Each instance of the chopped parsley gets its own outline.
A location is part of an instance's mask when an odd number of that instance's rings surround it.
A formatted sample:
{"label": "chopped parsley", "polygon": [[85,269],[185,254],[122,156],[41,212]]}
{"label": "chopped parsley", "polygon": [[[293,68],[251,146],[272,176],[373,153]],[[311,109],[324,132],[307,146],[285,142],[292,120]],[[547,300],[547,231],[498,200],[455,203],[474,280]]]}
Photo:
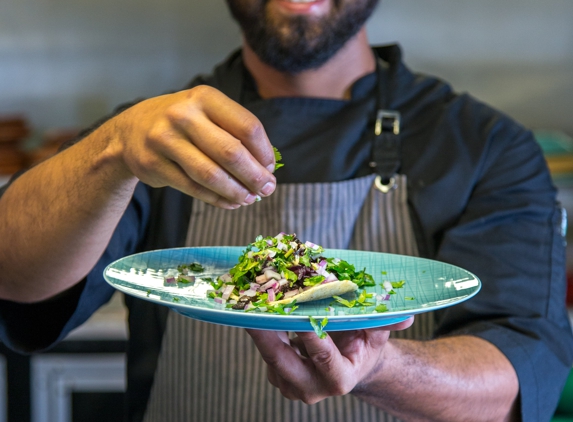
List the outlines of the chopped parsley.
{"label": "chopped parsley", "polygon": [[284,163],[280,162],[282,161],[282,155],[278,150],[277,148],[273,146],[275,162],[275,171],[280,168],[284,166]]}
{"label": "chopped parsley", "polygon": [[328,322],[328,318],[324,317],[320,323],[317,320],[311,316],[309,316],[310,323],[315,332],[320,339],[324,339],[327,337],[327,333],[324,331],[324,327],[326,326]]}
{"label": "chopped parsley", "polygon": [[177,269],[178,271],[183,274],[187,274],[189,271],[194,272],[203,272],[204,268],[201,264],[197,262],[192,262],[194,263],[178,265]]}

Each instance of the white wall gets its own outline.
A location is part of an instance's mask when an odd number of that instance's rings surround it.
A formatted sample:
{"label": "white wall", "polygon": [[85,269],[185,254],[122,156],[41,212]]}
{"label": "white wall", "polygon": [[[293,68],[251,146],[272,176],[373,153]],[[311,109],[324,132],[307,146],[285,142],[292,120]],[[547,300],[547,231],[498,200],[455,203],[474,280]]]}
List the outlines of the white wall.
{"label": "white wall", "polygon": [[[240,42],[239,32],[230,18],[223,0],[0,0],[0,113],[25,113],[37,130],[55,127],[86,125],[121,102],[140,96],[154,95],[183,86],[195,73],[207,71]],[[447,79],[460,91],[467,91],[513,115],[530,127],[551,127],[573,132],[573,2],[569,0],[383,0],[368,26],[371,39],[374,43],[398,41],[404,46],[406,60],[414,69],[432,73]]]}

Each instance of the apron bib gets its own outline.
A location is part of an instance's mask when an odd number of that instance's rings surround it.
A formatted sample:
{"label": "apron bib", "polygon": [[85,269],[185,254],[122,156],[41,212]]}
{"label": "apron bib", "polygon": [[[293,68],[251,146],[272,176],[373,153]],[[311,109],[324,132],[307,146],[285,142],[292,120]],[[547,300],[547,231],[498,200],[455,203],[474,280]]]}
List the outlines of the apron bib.
{"label": "apron bib", "polygon": [[[218,422],[349,422],[398,421],[393,417],[351,395],[329,398],[313,405],[286,399],[267,381],[265,364],[248,334],[243,329],[206,323],[184,317],[170,311],[160,356],[144,422],[185,421]],[[308,240],[328,248],[367,250],[417,256],[417,249],[407,206],[406,175],[396,175],[393,180],[394,188],[383,194],[375,183],[375,174],[364,177],[336,183],[279,184],[274,194],[251,206],[231,211],[216,208],[199,201],[194,201],[187,239],[186,246],[212,246],[216,245],[243,246],[253,241],[257,235],[275,235],[281,232],[296,233],[301,240]],[[432,313],[424,313],[417,316],[413,326],[401,332],[392,333],[392,337],[424,339],[432,338],[434,318]]]}

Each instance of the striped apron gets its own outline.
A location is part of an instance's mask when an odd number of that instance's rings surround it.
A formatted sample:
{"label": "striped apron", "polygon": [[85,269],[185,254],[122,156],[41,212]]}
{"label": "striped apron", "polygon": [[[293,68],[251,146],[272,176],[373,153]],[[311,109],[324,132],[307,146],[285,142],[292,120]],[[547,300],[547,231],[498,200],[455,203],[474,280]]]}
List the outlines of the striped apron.
{"label": "striped apron", "polygon": [[[185,421],[220,422],[345,422],[397,421],[397,419],[351,395],[329,398],[313,405],[286,399],[267,381],[265,364],[249,336],[243,329],[206,323],[184,317],[174,312],[170,312],[162,344],[162,348],[144,422]],[[219,209],[199,201],[194,202],[186,244],[190,246],[210,246],[219,245],[242,246],[252,242],[257,235],[270,236],[280,232],[295,233],[302,240],[309,240],[328,248],[365,250],[396,253],[417,256],[417,249],[407,206],[406,175],[396,175],[397,188],[383,194],[374,185],[374,174],[352,180],[330,183],[294,184],[279,184],[274,194],[253,205],[232,211]],[[431,338],[433,330],[433,314],[426,313],[417,316],[412,328],[391,334],[395,337],[423,339]]]}

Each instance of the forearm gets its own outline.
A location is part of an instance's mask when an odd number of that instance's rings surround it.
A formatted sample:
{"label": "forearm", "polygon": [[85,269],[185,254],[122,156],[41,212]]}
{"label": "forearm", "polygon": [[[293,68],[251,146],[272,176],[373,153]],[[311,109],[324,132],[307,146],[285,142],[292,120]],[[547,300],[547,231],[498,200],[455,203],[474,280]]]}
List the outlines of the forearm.
{"label": "forearm", "polygon": [[98,260],[105,248],[132,195],[137,179],[130,174],[121,162],[121,147],[113,137],[112,126],[109,122],[80,142],[28,171],[15,181],[0,199],[0,298],[22,302],[33,302],[48,298],[72,286],[84,277]]}
{"label": "forearm", "polygon": [[366,381],[358,385],[353,391],[356,396],[399,417],[409,421],[508,421],[519,420],[517,407],[518,383],[514,369],[504,355],[492,344],[477,337],[459,336],[424,342],[405,340],[390,340],[385,347],[383,362]]}

